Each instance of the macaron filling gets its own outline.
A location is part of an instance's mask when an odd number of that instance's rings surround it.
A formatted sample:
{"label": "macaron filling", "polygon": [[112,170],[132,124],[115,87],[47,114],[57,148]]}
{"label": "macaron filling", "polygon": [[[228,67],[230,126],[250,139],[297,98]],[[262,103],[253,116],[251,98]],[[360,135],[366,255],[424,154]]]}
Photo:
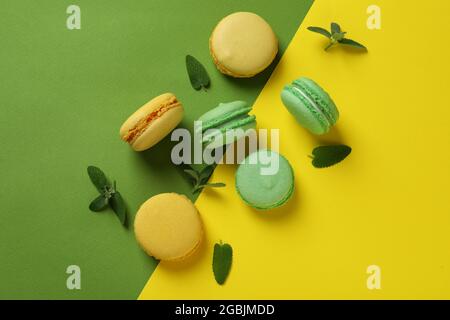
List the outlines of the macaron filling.
{"label": "macaron filling", "polygon": [[172,98],[153,111],[148,115],[139,121],[137,123],[133,128],[129,130],[127,134],[122,137],[122,141],[123,140],[131,144],[149,127],[152,122],[159,118],[168,111],[181,105],[176,97],[172,97]]}

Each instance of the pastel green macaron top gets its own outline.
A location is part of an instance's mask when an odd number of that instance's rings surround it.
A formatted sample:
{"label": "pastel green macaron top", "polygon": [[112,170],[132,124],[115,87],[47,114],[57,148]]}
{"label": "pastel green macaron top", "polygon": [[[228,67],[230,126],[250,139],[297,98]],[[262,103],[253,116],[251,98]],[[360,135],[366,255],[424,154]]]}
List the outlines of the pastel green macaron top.
{"label": "pastel green macaron top", "polygon": [[[247,114],[253,109],[244,101],[233,101],[235,102],[221,103],[215,108],[206,113],[199,118],[198,121],[202,121],[202,126],[201,131],[203,135],[202,141],[206,146],[208,148],[216,148],[235,141],[245,135],[246,130],[256,128],[256,116]],[[227,132],[232,133],[231,138],[232,141],[227,141]],[[216,138],[219,135],[223,136],[221,140]],[[236,129],[240,129],[242,130],[231,131]]]}
{"label": "pastel green macaron top", "polygon": [[321,135],[327,133],[333,125],[335,125],[339,118],[339,112],[334,102],[327,92],[320,87],[317,83],[310,79],[305,77],[302,77],[292,82],[292,84],[286,85],[282,91],[281,98],[288,111],[295,117],[300,124],[314,134]]}
{"label": "pastel green macaron top", "polygon": [[250,206],[259,210],[267,210],[279,207],[286,203],[292,196],[294,188],[294,175],[293,170],[287,159],[281,155],[275,152],[267,150],[259,150],[249,155],[240,165],[236,173],[236,190],[243,201]]}

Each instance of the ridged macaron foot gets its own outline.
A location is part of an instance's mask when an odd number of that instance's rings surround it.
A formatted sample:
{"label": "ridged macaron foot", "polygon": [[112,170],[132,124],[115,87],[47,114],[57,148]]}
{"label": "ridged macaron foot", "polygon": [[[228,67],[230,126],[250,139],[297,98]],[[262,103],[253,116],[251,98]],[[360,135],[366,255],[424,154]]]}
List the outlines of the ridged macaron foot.
{"label": "ridged macaron foot", "polygon": [[304,77],[302,77],[285,86],[281,93],[281,98],[283,103],[288,110],[296,119],[298,123],[314,134],[318,135],[322,135],[328,132],[335,125],[339,118],[339,112],[334,102],[327,92],[324,89],[311,79]]}
{"label": "ridged macaron foot", "polygon": [[126,120],[120,129],[120,135],[121,139],[130,144],[135,151],[142,151],[150,148],[159,142],[175,128],[182,120],[184,113],[183,107],[174,94],[170,93],[165,93],[153,99],[140,108]]}
{"label": "ridged macaron foot", "polygon": [[[221,103],[215,108],[202,115],[198,120],[202,122],[202,142],[206,148],[213,149],[233,142],[241,138],[246,135],[247,130],[256,128],[256,116],[248,114],[253,109],[244,101],[233,101],[235,102]],[[229,135],[228,139],[233,141],[227,141],[227,132]],[[232,137],[230,134],[231,133],[235,134]]]}
{"label": "ridged macaron foot", "polygon": [[163,261],[180,261],[192,255],[198,248],[201,242],[203,235],[203,228],[200,216],[195,206],[186,196],[173,193],[165,193],[154,196],[142,204],[136,215],[134,223],[135,236],[139,244],[147,254]]}
{"label": "ridged macaron foot", "polygon": [[273,151],[267,150],[260,150],[251,154],[240,164],[235,177],[236,188],[237,192],[243,201],[248,205],[259,210],[268,210],[277,208],[288,202],[292,195],[294,190],[294,172],[288,160],[283,156]]}
{"label": "ridged macaron foot", "polygon": [[233,77],[242,78],[251,77],[261,72],[271,64],[275,57],[278,51],[278,40],[270,25],[261,17],[254,13],[248,12],[237,12],[227,16],[220,21],[212,33],[209,41],[210,51],[215,64],[220,72]]}

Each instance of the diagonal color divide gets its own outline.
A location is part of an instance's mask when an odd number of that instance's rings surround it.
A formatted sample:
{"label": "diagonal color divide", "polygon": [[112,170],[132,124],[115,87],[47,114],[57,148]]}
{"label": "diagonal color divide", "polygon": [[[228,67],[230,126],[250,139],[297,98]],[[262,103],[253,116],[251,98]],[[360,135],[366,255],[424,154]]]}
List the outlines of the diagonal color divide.
{"label": "diagonal color divide", "polygon": [[[129,209],[130,227],[138,207],[151,196],[164,192],[175,192],[193,197],[190,183],[170,161],[171,145],[170,136],[145,152],[135,153],[119,139],[118,131],[123,121],[141,105],[163,92],[173,91],[184,105],[186,112],[181,126],[192,128],[193,121],[219,103],[239,99],[254,102],[269,76],[271,69],[251,81],[224,78],[216,71],[209,53],[207,39],[218,20],[233,11],[254,11],[266,18],[280,37],[280,49],[284,52],[312,1],[272,0],[221,1],[201,0],[170,1],[164,0],[136,0],[126,4],[121,0],[97,1],[81,0],[75,1],[81,10],[82,30],[68,30],[66,25],[68,1],[26,1],[4,0],[0,11],[2,48],[0,52],[0,83],[5,84],[0,91],[0,137],[11,137],[21,123],[19,136],[2,140],[1,166],[8,169],[2,171],[0,190],[2,229],[0,233],[0,299],[136,299],[157,264],[138,247],[132,228],[124,229],[110,209],[98,215],[89,211],[88,206],[97,193],[85,172],[88,165],[100,166],[117,183]],[[212,88],[206,93],[193,90],[186,73],[185,54],[191,54],[204,64],[211,76]],[[81,290],[68,290],[66,269],[73,264],[81,268]],[[275,6],[287,9],[274,11]]]}
{"label": "diagonal color divide", "polygon": [[[450,152],[448,148],[450,133],[450,111],[445,95],[450,69],[447,59],[450,48],[444,37],[450,31],[445,15],[450,9],[450,3],[444,0],[427,2],[425,9],[433,14],[423,14],[425,6],[412,5],[407,1],[376,0],[382,11],[382,30],[368,30],[366,26],[367,10],[372,1],[322,0],[315,3],[255,104],[255,110],[260,128],[280,128],[281,151],[292,163],[296,175],[295,196],[288,205],[281,209],[264,213],[254,211],[241,202],[234,189],[234,166],[220,165],[212,178],[227,183],[226,189],[204,191],[196,202],[205,224],[206,241],[198,257],[182,266],[160,264],[140,295],[140,299],[307,299],[324,298],[379,299],[402,298],[450,298],[450,203],[447,198],[450,185]],[[309,76],[324,86],[334,98],[341,112],[341,119],[332,133],[320,138],[314,137],[298,126],[280,102],[279,94],[284,84],[302,75]],[[308,25],[326,26],[332,21],[340,22],[350,37],[368,46],[369,54],[338,48],[325,52],[326,39],[305,30]],[[353,146],[354,153],[341,164],[326,170],[314,170],[307,155],[319,144],[340,142]],[[234,260],[230,276],[223,287],[215,283],[211,268],[212,247],[220,240],[233,244]],[[368,275],[365,270],[371,265],[378,265],[381,271],[381,290],[369,290],[366,285]],[[417,26],[419,20],[421,26],[433,25],[442,34],[430,33]],[[427,38],[426,44],[415,41]]]}

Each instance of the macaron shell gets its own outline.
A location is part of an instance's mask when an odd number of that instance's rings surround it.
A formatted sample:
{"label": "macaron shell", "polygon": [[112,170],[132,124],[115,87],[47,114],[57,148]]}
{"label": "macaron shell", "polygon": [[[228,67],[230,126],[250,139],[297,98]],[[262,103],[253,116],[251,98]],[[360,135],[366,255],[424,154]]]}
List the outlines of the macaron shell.
{"label": "macaron shell", "polygon": [[[294,188],[294,177],[293,170],[286,158],[272,151],[260,150],[249,155],[239,167],[236,173],[236,189],[239,195],[244,202],[256,209],[263,210],[273,209],[284,205],[292,196]],[[278,156],[279,162],[279,167],[277,172],[272,175],[262,175],[260,169],[265,166],[258,159],[261,152],[266,152],[267,155]]]}
{"label": "macaron shell", "polygon": [[134,128],[139,121],[150,114],[172,99],[176,98],[174,94],[170,93],[164,93],[154,98],[145,104],[132,114],[123,124],[120,129],[120,136],[122,137],[126,135],[129,131]]}
{"label": "macaron shell", "polygon": [[233,117],[244,113],[248,113],[252,108],[248,106],[247,102],[243,101],[235,101],[231,102],[225,103],[220,103],[217,107],[207,112],[201,116],[198,120],[203,122],[203,127],[205,128],[211,125],[216,125],[224,122]]}
{"label": "macaron shell", "polygon": [[291,88],[288,86],[283,89],[281,94],[281,98],[283,103],[288,110],[296,119],[300,125],[307,129],[314,134],[318,135],[322,135],[328,132],[330,128],[328,121],[311,106],[305,101],[300,98],[293,93]]}
{"label": "macaron shell", "polygon": [[155,145],[156,144],[169,134],[172,130],[176,128],[183,118],[184,113],[184,109],[182,105],[181,105],[167,111],[158,118],[152,121],[148,126],[131,144],[132,148],[136,151],[143,151]]}
{"label": "macaron shell", "polygon": [[210,40],[210,51],[219,70],[223,73],[236,77],[249,77],[253,76],[267,68],[274,59],[278,51],[278,41],[270,25],[262,18],[254,13],[246,12],[238,12],[230,15],[221,20],[212,33]]}
{"label": "macaron shell", "polygon": [[203,226],[198,211],[192,202],[185,196],[173,193],[163,193],[155,196],[146,201],[137,212],[134,224],[136,238],[141,247],[150,255],[160,260],[169,261],[175,261],[184,259],[193,254],[199,246],[203,235]]}

